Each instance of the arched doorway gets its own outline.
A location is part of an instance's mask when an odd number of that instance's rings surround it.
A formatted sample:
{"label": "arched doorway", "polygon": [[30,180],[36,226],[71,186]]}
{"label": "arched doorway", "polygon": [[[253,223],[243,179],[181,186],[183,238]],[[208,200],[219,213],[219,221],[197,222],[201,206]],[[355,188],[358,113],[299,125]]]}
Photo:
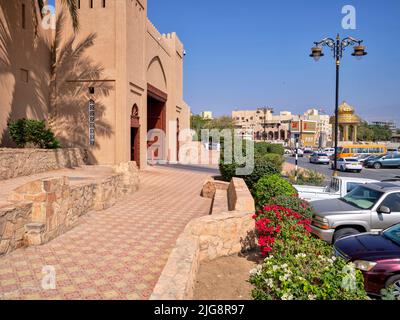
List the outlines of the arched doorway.
{"label": "arched doorway", "polygon": [[135,161],[136,162],[139,167],[140,165],[140,124],[139,109],[137,105],[138,104],[134,104],[132,108],[131,117],[131,161]]}
{"label": "arched doorway", "polygon": [[274,134],[271,130],[268,134],[268,139],[269,141],[273,141],[274,135]]}
{"label": "arched doorway", "polygon": [[285,130],[281,130],[280,133],[280,140],[285,141],[286,139],[286,135]]}

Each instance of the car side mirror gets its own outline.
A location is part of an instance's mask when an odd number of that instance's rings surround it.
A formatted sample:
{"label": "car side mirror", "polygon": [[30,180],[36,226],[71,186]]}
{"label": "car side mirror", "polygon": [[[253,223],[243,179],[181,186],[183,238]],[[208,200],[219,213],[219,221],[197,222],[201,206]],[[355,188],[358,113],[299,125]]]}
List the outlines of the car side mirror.
{"label": "car side mirror", "polygon": [[377,211],[378,213],[385,214],[391,214],[391,209],[386,206],[383,205],[379,207]]}

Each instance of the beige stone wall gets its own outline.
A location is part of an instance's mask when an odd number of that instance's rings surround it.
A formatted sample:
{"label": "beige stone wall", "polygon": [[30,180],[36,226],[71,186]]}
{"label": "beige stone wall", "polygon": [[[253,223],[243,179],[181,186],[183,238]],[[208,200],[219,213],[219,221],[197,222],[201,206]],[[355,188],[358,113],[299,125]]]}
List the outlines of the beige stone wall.
{"label": "beige stone wall", "polygon": [[63,234],[75,226],[81,216],[92,210],[103,210],[112,206],[126,195],[137,191],[139,187],[139,172],[135,163],[129,162],[114,167],[115,173],[100,181],[71,185],[68,177],[58,177],[33,181],[21,186],[12,192],[9,198],[10,202],[0,208],[0,255],[7,253],[24,245],[41,245]]}
{"label": "beige stone wall", "polygon": [[[39,27],[35,28],[36,22],[33,12],[39,17],[38,7],[31,7],[38,1],[24,0],[0,0],[0,7],[0,120],[0,146],[13,146],[8,134],[7,123],[8,119],[15,120],[20,118],[47,119],[48,114],[50,71],[50,42],[52,33]],[[25,29],[22,25],[22,4],[25,4]]]}
{"label": "beige stone wall", "polygon": [[[176,34],[161,34],[147,18],[147,0],[108,0],[104,9],[96,0],[94,8],[89,8],[89,1],[81,1],[80,18],[80,29],[75,38],[76,44],[93,32],[97,35],[93,45],[86,51],[85,58],[89,69],[99,65],[102,72],[97,74],[95,79],[80,78],[81,72],[74,72],[70,74],[67,85],[63,84],[62,73],[58,85],[57,121],[53,127],[57,134],[65,145],[86,148],[91,164],[114,164],[131,160],[131,113],[134,105],[138,106],[140,121],[140,167],[145,168],[147,164],[147,83],[151,84],[168,95],[166,106],[167,147],[165,157],[176,150],[176,125],[169,126],[169,122],[179,120],[181,129],[190,127],[190,111],[183,99],[183,46]],[[96,115],[96,146],[88,146],[87,120],[86,111],[89,98],[94,98],[100,111]],[[80,98],[71,103],[69,97],[59,99],[72,91],[79,92]],[[97,91],[94,95],[87,94],[89,86],[94,86]],[[68,110],[75,107],[82,116],[76,116]],[[65,41],[71,34],[70,27],[66,26]],[[69,131],[71,125],[80,130]],[[103,87],[108,88],[107,94],[103,94]],[[60,0],[56,0],[60,9]]]}
{"label": "beige stone wall", "polygon": [[8,203],[2,207],[0,203],[0,256],[7,253],[22,247],[26,244],[24,243],[25,229],[25,225],[31,222],[31,217],[32,203],[28,202],[20,202],[22,203],[14,204]]}
{"label": "beige stone wall", "polygon": [[[171,254],[151,297],[152,300],[179,300],[192,299],[198,269],[201,262],[213,260],[225,256],[236,254],[242,251],[246,251],[255,247],[254,221],[252,217],[255,211],[253,199],[248,189],[243,187],[244,181],[240,179],[232,181],[230,186],[231,192],[227,193],[227,197],[226,201],[234,204],[238,203],[238,208],[233,208],[234,211],[229,211],[192,220],[186,227],[184,231],[178,239],[175,247]],[[233,194],[236,199],[247,199],[244,203],[230,198]],[[216,192],[223,190],[215,188]]]}
{"label": "beige stone wall", "polygon": [[79,167],[85,164],[85,156],[82,150],[74,148],[75,149],[61,149],[53,150],[31,149],[0,149],[0,181],[17,177],[30,175],[58,169]]}

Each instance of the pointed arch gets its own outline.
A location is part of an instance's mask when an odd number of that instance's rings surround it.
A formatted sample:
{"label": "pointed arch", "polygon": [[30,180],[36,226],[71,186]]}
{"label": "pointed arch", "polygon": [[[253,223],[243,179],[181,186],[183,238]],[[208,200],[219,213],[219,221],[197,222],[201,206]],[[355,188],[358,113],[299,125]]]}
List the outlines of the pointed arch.
{"label": "pointed arch", "polygon": [[159,56],[155,56],[150,62],[148,67],[147,70],[147,82],[161,90],[165,92],[167,92],[167,79],[165,70],[161,60]]}

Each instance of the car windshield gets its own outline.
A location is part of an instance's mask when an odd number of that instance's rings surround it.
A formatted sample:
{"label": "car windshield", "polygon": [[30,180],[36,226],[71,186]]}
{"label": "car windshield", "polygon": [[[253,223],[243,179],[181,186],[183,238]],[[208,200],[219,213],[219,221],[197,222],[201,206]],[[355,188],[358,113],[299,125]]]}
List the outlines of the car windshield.
{"label": "car windshield", "polygon": [[358,162],[358,159],[350,158],[345,159],[346,162]]}
{"label": "car windshield", "polygon": [[319,153],[318,156],[321,157],[328,157],[328,155],[324,153]]}
{"label": "car windshield", "polygon": [[372,208],[378,201],[381,197],[382,197],[383,193],[369,188],[365,186],[360,186],[356,188],[351,192],[341,199],[343,201],[347,203],[357,207],[364,210],[368,210]]}
{"label": "car windshield", "polygon": [[399,224],[390,228],[383,232],[383,235],[387,238],[391,240],[397,244],[400,245],[400,224]]}

